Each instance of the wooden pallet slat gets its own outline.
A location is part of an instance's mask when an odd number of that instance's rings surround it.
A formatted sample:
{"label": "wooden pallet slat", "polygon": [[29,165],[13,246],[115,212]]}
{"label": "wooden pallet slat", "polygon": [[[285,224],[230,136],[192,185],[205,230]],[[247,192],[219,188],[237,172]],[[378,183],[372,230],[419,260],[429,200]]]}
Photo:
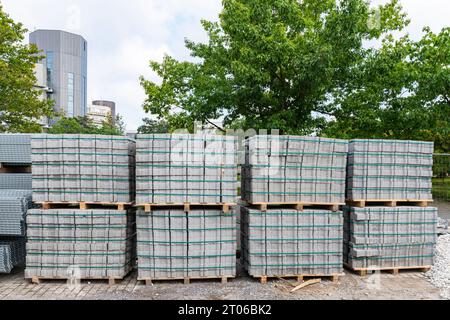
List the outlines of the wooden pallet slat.
{"label": "wooden pallet slat", "polygon": [[398,275],[399,274],[403,271],[417,271],[422,273],[426,273],[433,267],[429,266],[406,266],[408,267],[403,266],[395,267],[384,267],[362,268],[353,268],[349,265],[344,263],[344,267],[348,270],[356,273],[360,276],[363,277],[367,276],[368,273],[377,272],[388,272],[394,275]]}
{"label": "wooden pallet slat", "polygon": [[161,203],[159,204],[148,203],[144,204],[137,204],[136,207],[144,209],[144,212],[149,213],[162,208],[176,208],[181,209],[186,212],[190,212],[194,208],[203,208],[205,207],[213,209],[214,208],[220,208],[225,214],[230,213],[232,207],[238,205],[235,203]]}
{"label": "wooden pallet slat", "polygon": [[253,277],[259,280],[261,284],[267,284],[267,282],[271,279],[276,279],[281,280],[292,279],[292,278],[297,280],[297,282],[303,282],[305,278],[327,278],[331,280],[334,283],[338,282],[339,278],[342,274],[323,275],[323,274],[314,275],[308,274],[304,274],[306,275],[295,275],[273,276],[255,276]]}
{"label": "wooden pallet slat", "polygon": [[426,200],[404,199],[366,199],[362,200],[347,200],[346,203],[350,206],[362,208],[372,206],[383,206],[390,207],[405,206],[409,206],[428,207],[434,200]]}
{"label": "wooden pallet slat", "polygon": [[[123,281],[124,278],[118,277],[84,277],[76,280],[85,281],[107,281],[110,286],[114,285],[118,282]],[[27,279],[33,284],[37,284],[38,285],[43,283],[44,282],[49,281],[47,282],[54,281],[70,280],[71,279],[67,277],[49,277],[33,276]]]}
{"label": "wooden pallet slat", "polygon": [[249,202],[244,204],[246,206],[256,208],[261,211],[265,212],[269,209],[282,208],[292,208],[298,211],[303,211],[306,209],[322,209],[331,211],[335,212],[339,211],[340,206],[346,205],[343,203],[335,203],[313,202],[255,202],[253,203]]}
{"label": "wooden pallet slat", "polygon": [[172,281],[174,282],[179,281],[183,281],[183,284],[188,285],[193,281],[217,280],[218,281],[220,280],[222,284],[227,284],[230,279],[234,279],[234,277],[228,276],[219,277],[217,276],[208,276],[206,277],[186,277],[164,278],[139,278],[136,280],[143,282],[146,286],[153,285],[155,281],[156,282],[165,281]]}
{"label": "wooden pallet slat", "polygon": [[43,210],[58,209],[62,209],[70,207],[71,208],[77,208],[81,210],[86,210],[90,209],[107,207],[111,207],[117,210],[122,211],[129,207],[133,205],[132,203],[118,202],[37,202],[35,203],[41,205]]}

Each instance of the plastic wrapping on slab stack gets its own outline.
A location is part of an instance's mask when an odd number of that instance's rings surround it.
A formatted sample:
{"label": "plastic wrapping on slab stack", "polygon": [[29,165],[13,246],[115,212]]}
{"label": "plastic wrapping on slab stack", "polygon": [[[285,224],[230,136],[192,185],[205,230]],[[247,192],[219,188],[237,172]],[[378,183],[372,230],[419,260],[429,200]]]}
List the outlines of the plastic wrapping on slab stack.
{"label": "plastic wrapping on slab stack", "polygon": [[94,202],[129,203],[134,201],[134,186],[135,142],[125,137],[90,135],[37,135],[32,137],[33,181],[33,201],[38,202]]}
{"label": "plastic wrapping on slab stack", "polygon": [[308,137],[284,136],[256,136],[246,140],[246,160],[242,170],[242,198],[249,203],[303,202],[326,203],[345,203],[345,184],[348,144],[348,141]]}
{"label": "plastic wrapping on slab stack", "polygon": [[26,242],[24,237],[20,238],[16,238],[8,240],[9,239],[0,239],[0,273],[10,273],[15,267],[23,265],[25,261],[25,242]]}
{"label": "plastic wrapping on slab stack", "polygon": [[[173,135],[138,135],[137,140],[137,172],[136,176],[137,186],[137,205],[153,204],[151,212],[140,212],[137,220],[138,238],[138,261],[139,279],[146,280],[218,278],[233,278],[236,274],[236,211],[227,209],[229,204],[235,204],[237,200],[237,165],[236,142],[234,137],[199,134],[191,135],[177,134]],[[171,209],[163,206],[168,204],[172,204]],[[186,208],[186,203],[196,208]]]}
{"label": "plastic wrapping on slab stack", "polygon": [[432,200],[432,174],[434,145],[432,142],[410,141],[376,140],[352,140],[349,146],[349,153],[347,183],[347,200]]}
{"label": "plastic wrapping on slab stack", "polygon": [[137,197],[136,202],[139,204],[156,203],[154,204],[171,203],[179,204],[188,203],[236,203],[237,189],[236,183],[237,171],[236,138],[229,136],[207,135],[200,134],[192,135],[185,134],[163,135],[157,135],[137,135],[137,142],[136,168],[137,172]]}
{"label": "plastic wrapping on slab stack", "polygon": [[370,269],[386,268],[425,267],[432,266],[434,262],[434,251],[437,239],[437,232],[436,228],[438,215],[436,208],[428,207],[369,207],[363,208],[345,207],[344,212],[345,219],[344,238],[344,262],[353,269],[363,268]]}
{"label": "plastic wrapping on slab stack", "polygon": [[342,250],[343,228],[342,212],[335,212],[323,210],[307,210],[301,211],[286,209],[275,209],[264,212],[257,210],[242,207],[242,236],[244,264],[250,275],[255,277],[268,276],[323,275],[330,275],[341,274],[343,270],[342,265],[343,254]]}
{"label": "plastic wrapping on slab stack", "polygon": [[150,213],[139,212],[137,220],[138,230],[138,257],[139,265],[138,270],[140,279],[205,278],[233,278],[236,274],[236,221],[234,211],[226,214],[218,210],[192,210],[187,213],[182,210],[157,210]]}
{"label": "plastic wrapping on slab stack", "polygon": [[99,279],[108,278],[123,278],[131,271],[134,265],[135,251],[135,214],[130,211],[106,210],[70,210],[66,209],[42,210],[29,210],[27,218],[28,226],[28,238],[25,277],[30,278],[36,277],[47,278],[67,278],[71,276]]}

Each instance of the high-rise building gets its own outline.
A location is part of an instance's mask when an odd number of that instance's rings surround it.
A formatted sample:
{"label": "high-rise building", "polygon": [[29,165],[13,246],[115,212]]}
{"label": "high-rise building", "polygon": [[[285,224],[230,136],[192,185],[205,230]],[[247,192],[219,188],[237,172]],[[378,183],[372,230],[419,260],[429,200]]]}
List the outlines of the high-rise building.
{"label": "high-rise building", "polygon": [[45,66],[47,76],[48,98],[55,101],[55,110],[65,116],[72,117],[83,116],[87,114],[87,41],[81,36],[63,31],[57,30],[38,30],[30,33],[30,43],[35,44],[45,57],[41,63]]}
{"label": "high-rise building", "polygon": [[115,118],[116,110],[116,105],[114,102],[110,101],[103,101],[97,100],[99,101],[93,101],[91,105],[89,105],[88,114],[87,114],[90,119],[97,125],[101,125],[109,118],[107,117],[111,116],[113,120]]}

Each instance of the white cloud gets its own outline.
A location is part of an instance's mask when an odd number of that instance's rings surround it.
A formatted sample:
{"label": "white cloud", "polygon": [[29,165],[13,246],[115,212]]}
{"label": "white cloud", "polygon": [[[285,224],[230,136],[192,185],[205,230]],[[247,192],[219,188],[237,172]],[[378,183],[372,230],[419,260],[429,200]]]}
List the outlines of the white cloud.
{"label": "white cloud", "polygon": [[[119,113],[123,114],[129,130],[137,129],[145,115],[141,106],[145,96],[138,80],[140,75],[156,80],[148,65],[150,59],[160,60],[166,52],[180,59],[189,59],[189,53],[184,47],[184,39],[188,38],[197,41],[202,41],[207,38],[200,24],[200,19],[216,20],[221,7],[221,0],[132,0],[128,1],[118,0],[0,0],[6,10],[15,20],[23,23],[29,30],[40,29],[61,29],[81,34],[86,38],[89,44],[88,79],[88,96],[92,99],[104,99],[116,101]],[[420,37],[421,29],[428,24],[434,32],[439,32],[441,28],[448,25],[448,17],[450,13],[450,0],[403,0],[402,4],[413,22],[407,30],[416,38]],[[372,0],[373,3],[385,2],[385,0]]]}

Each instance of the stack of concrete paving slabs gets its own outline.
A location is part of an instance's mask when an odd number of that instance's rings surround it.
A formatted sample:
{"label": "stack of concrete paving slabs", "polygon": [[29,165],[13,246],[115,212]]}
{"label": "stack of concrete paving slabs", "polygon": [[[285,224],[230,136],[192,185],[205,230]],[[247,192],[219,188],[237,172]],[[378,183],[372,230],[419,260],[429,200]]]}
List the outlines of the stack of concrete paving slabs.
{"label": "stack of concrete paving slabs", "polygon": [[10,273],[15,267],[22,266],[25,260],[25,238],[18,238],[0,237],[0,273]]}
{"label": "stack of concrete paving slabs", "polygon": [[31,164],[31,146],[30,135],[14,134],[0,134],[0,163],[10,165],[16,165]]}
{"label": "stack of concrete paving slabs", "polygon": [[32,188],[32,175],[29,173],[0,173],[0,191],[5,189],[9,190],[13,189],[14,190],[31,190]]}
{"label": "stack of concrete paving slabs", "polygon": [[115,136],[85,135],[37,135],[32,137],[33,183],[33,201],[38,202],[86,202],[129,203],[134,201],[135,179],[134,169],[135,165],[135,142],[125,137]]}
{"label": "stack of concrete paving slabs", "polygon": [[150,213],[138,212],[137,224],[138,228],[138,265],[139,279],[146,280],[196,278],[231,278],[236,276],[236,216],[233,210],[228,213],[218,210],[192,210],[187,213],[179,208],[169,210],[157,210]]}
{"label": "stack of concrete paving slabs", "polygon": [[136,171],[137,181],[137,204],[151,203],[156,204],[172,203],[176,204],[189,203],[205,204],[210,203],[236,203],[237,193],[237,164],[236,141],[235,137],[203,134],[190,135],[186,134],[160,135],[137,135]]}
{"label": "stack of concrete paving slabs", "polygon": [[342,212],[335,212],[323,210],[308,210],[300,211],[288,209],[273,209],[266,212],[242,207],[242,244],[244,266],[251,276],[255,277],[268,276],[325,275],[340,275],[343,271],[342,261],[343,257],[342,241],[343,237],[343,221]]}
{"label": "stack of concrete paving slabs", "polygon": [[26,235],[26,230],[25,219],[27,211],[32,206],[31,197],[31,191],[23,190],[0,190],[0,236],[17,237],[21,237]]}
{"label": "stack of concrete paving slabs", "polygon": [[81,279],[86,278],[100,279],[113,278],[122,279],[132,270],[135,260],[135,235],[136,231],[135,214],[131,211],[107,210],[81,210],[55,209],[53,210],[30,210],[27,215],[28,231],[28,236],[25,277],[30,278],[36,277],[47,278],[68,278],[73,274]]}
{"label": "stack of concrete paving slabs", "polygon": [[345,185],[348,145],[348,141],[310,137],[284,136],[256,136],[246,140],[246,160],[242,170],[242,198],[249,203],[311,202],[316,203],[345,203]]}
{"label": "stack of concrete paving slabs", "polygon": [[433,158],[434,143],[430,142],[409,141],[375,140],[352,140],[350,144],[347,183],[347,200],[431,200]]}
{"label": "stack of concrete paving slabs", "polygon": [[344,262],[353,269],[362,268],[370,269],[412,267],[423,267],[432,266],[434,262],[434,251],[437,239],[437,222],[438,214],[436,208],[428,207],[368,207],[364,208],[344,207],[345,222],[344,233]]}

